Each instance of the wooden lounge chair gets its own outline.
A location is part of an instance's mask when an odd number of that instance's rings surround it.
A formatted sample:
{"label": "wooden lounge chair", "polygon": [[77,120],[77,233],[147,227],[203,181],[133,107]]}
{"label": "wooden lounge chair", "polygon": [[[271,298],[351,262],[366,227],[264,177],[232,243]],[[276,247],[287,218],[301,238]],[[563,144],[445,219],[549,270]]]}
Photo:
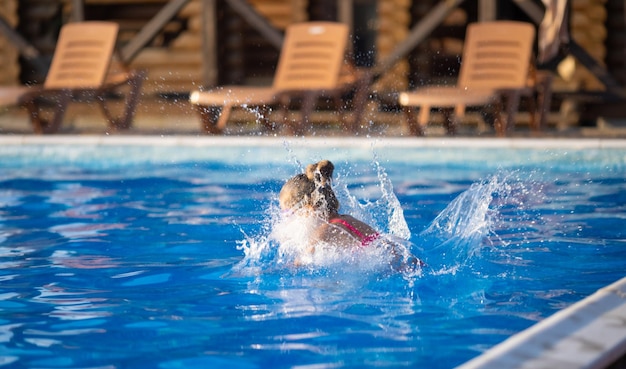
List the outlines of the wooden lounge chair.
{"label": "wooden lounge chair", "polygon": [[[226,125],[232,108],[237,106],[259,107],[260,122],[265,129],[277,128],[269,121],[268,115],[271,107],[278,105],[285,114],[286,129],[291,133],[300,134],[304,132],[319,96],[328,96],[333,98],[335,102],[345,93],[357,85],[364,87],[363,80],[354,79],[343,83],[340,78],[348,37],[348,28],[345,24],[330,22],[306,22],[291,25],[287,29],[272,86],[264,87],[240,86],[223,86],[207,91],[193,91],[190,95],[190,100],[197,108],[201,116],[203,128],[207,133],[220,133]],[[300,124],[288,124],[286,111],[291,100],[296,97],[302,99],[301,116]],[[353,100],[362,101],[363,90],[359,90],[360,95]]]}
{"label": "wooden lounge chair", "polygon": [[26,86],[0,86],[0,107],[2,108],[14,106],[19,105],[20,99],[24,94],[30,90],[30,88]]}
{"label": "wooden lounge chair", "polygon": [[[68,105],[74,98],[87,98],[96,100],[100,105],[111,129],[115,130],[126,129],[131,126],[145,73],[137,71],[112,71],[113,54],[118,33],[118,24],[111,22],[88,21],[67,24],[62,27],[50,68],[42,88],[35,88],[20,97],[20,103],[28,109],[35,133],[54,133],[60,128]],[[114,95],[124,93],[123,113],[116,117],[111,106]],[[43,117],[50,114],[49,118]]]}
{"label": "wooden lounge chair", "polygon": [[[425,126],[429,123],[431,108],[441,108],[445,118],[444,123],[449,134],[455,133],[458,120],[463,119],[467,106],[482,106],[492,110],[495,119],[494,126],[498,135],[503,136],[514,123],[521,96],[532,96],[535,92],[531,62],[531,58],[535,35],[535,30],[532,24],[512,21],[493,21],[468,25],[458,80],[456,86],[431,86],[398,94],[399,102],[405,112],[409,132],[414,135],[423,135]],[[503,97],[506,104],[506,121],[501,119]],[[412,111],[416,107],[420,109],[417,121]],[[536,109],[534,99],[530,99],[532,110]],[[531,114],[531,119],[536,119],[535,114]]]}

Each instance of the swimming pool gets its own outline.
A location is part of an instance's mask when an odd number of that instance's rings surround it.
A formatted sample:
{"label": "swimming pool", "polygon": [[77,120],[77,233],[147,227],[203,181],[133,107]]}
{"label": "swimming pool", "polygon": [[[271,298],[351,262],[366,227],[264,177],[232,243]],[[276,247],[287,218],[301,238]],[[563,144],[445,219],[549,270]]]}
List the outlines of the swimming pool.
{"label": "swimming pool", "polygon": [[[374,139],[212,139],[63,137],[49,138],[4,138],[0,156],[0,364],[17,367],[157,367],[308,368],[411,367],[452,368],[476,356],[496,344],[624,276],[626,261],[626,147],[618,141],[494,141]],[[392,273],[368,253],[337,260],[322,260],[311,267],[293,268],[278,251],[270,236],[277,216],[276,196],[283,182],[306,164],[326,157],[336,165],[336,186],[344,209],[366,218],[384,232],[403,240],[428,266],[415,273]]]}

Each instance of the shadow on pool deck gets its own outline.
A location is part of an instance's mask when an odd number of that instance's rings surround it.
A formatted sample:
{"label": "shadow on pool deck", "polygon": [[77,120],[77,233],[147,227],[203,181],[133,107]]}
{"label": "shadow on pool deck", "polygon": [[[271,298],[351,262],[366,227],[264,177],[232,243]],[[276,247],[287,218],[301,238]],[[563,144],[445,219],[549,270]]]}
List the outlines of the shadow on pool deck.
{"label": "shadow on pool deck", "polygon": [[[151,96],[141,99],[131,130],[117,132],[107,132],[107,125],[98,105],[85,103],[74,103],[70,105],[59,133],[80,135],[85,134],[94,135],[103,134],[132,135],[186,135],[201,136],[206,134],[201,130],[200,118],[186,98],[164,97]],[[558,113],[550,114],[547,126],[538,136],[528,130],[528,114],[520,113],[518,120],[518,125],[510,132],[509,137],[586,138],[626,138],[626,118],[608,120],[601,118],[592,127],[582,127],[573,122],[558,124]],[[406,130],[403,128],[404,116],[400,111],[383,112],[371,107],[365,114],[365,119],[370,122],[368,127],[361,130],[358,136],[381,136],[392,137],[407,136]],[[0,134],[17,134],[21,135],[33,133],[26,110],[17,107],[13,107],[0,112]],[[255,112],[238,110],[233,113],[224,135],[261,135],[260,127],[255,122]],[[309,135],[322,136],[353,136],[340,129],[338,122],[338,115],[330,111],[319,111],[313,115],[314,132]],[[468,123],[460,125],[458,137],[495,137],[493,129],[485,124],[476,116],[468,114]],[[441,124],[431,124],[426,131],[426,137],[445,137],[445,132]],[[294,119],[298,116],[295,111],[291,111]]]}

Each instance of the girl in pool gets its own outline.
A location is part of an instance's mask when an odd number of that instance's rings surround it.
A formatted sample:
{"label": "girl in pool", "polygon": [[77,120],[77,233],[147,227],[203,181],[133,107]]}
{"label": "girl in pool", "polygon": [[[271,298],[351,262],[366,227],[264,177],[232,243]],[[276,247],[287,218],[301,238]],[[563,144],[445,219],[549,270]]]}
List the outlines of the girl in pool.
{"label": "girl in pool", "polygon": [[373,244],[388,246],[393,256],[392,265],[413,265],[422,266],[421,261],[411,255],[405,259],[397,246],[385,239],[373,228],[367,224],[349,215],[339,213],[340,204],[331,186],[334,165],[329,160],[324,160],[317,163],[308,165],[305,173],[298,174],[287,181],[282,188],[279,194],[279,203],[282,211],[290,216],[297,216],[305,218],[315,218],[319,220],[310,236],[308,253],[314,254],[316,245],[324,244],[348,248],[357,247],[367,247]]}

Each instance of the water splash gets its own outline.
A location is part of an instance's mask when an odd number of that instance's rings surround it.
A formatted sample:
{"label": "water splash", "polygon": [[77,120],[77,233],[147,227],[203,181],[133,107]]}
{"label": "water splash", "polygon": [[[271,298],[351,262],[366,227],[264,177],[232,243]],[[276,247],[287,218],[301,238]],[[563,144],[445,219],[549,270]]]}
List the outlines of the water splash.
{"label": "water splash", "polygon": [[342,211],[351,214],[357,218],[361,219],[375,228],[384,233],[400,239],[408,240],[411,236],[411,232],[405,219],[401,204],[394,192],[392,183],[384,169],[376,159],[373,164],[377,173],[378,187],[381,197],[374,201],[370,201],[362,203],[355,196],[350,193],[347,184],[339,182],[335,186],[335,191],[339,200],[342,205]]}
{"label": "water splash", "polygon": [[473,184],[470,188],[462,193],[447,206],[431,223],[428,228],[419,235],[422,240],[432,240],[428,243],[437,245],[430,254],[427,261],[430,264],[446,265],[454,268],[479,252],[484,237],[489,234],[496,215],[494,211],[490,206],[494,197],[494,193],[503,187],[498,177],[493,177],[488,180]]}
{"label": "water splash", "polygon": [[[355,239],[355,246],[351,247],[323,244],[310,245],[309,240],[314,238],[313,234],[325,221],[317,217],[285,217],[276,204],[268,209],[261,235],[253,237],[244,234],[244,239],[239,244],[239,249],[244,252],[244,259],[233,269],[236,274],[257,275],[261,272],[292,270],[296,268],[311,273],[323,272],[332,274],[340,270],[345,270],[347,265],[357,273],[382,273],[410,261],[413,246],[409,241],[410,231],[404,218],[401,205],[393,191],[392,183],[380,165],[376,162],[378,185],[381,191],[380,198],[374,201],[360,202],[350,191],[340,175],[334,182],[334,188],[341,205],[342,213],[350,214],[374,226],[381,234],[380,242],[369,247],[358,247],[359,241]],[[395,246],[395,256],[389,249],[392,242]],[[406,274],[410,275],[414,270],[406,269]],[[315,246],[315,253],[309,252]]]}
{"label": "water splash", "polygon": [[471,266],[472,262],[481,259],[481,250],[507,246],[507,242],[499,238],[498,230],[507,227],[507,220],[502,213],[508,209],[515,209],[515,213],[519,216],[524,216],[523,208],[527,207],[532,198],[538,199],[542,197],[542,188],[533,182],[524,182],[517,178],[520,174],[516,172],[500,172],[484,180],[473,184],[458,196],[441,212],[419,236],[424,245],[431,245],[425,249],[424,258],[429,265],[435,266],[436,274],[454,274],[465,266]]}
{"label": "water splash", "polygon": [[[308,240],[313,239],[313,234],[324,221],[314,216],[304,218],[300,217],[281,217],[277,211],[273,210],[268,219],[267,232],[255,237],[246,236],[239,244],[239,248],[244,252],[244,259],[232,269],[235,273],[245,275],[255,275],[272,273],[295,272],[301,272],[318,275],[331,275],[346,270],[346,266],[356,274],[369,273],[377,273],[387,271],[392,260],[392,255],[383,247],[377,247],[373,244],[368,247],[350,247],[331,245],[320,242],[313,245]],[[310,252],[314,246],[316,252]]]}
{"label": "water splash", "polygon": [[[352,193],[340,173],[333,186],[342,206],[342,210],[375,226],[385,238],[395,244],[403,261],[407,261],[413,253],[426,263],[426,267],[401,272],[411,289],[416,279],[449,277],[436,282],[437,286],[453,282],[458,289],[458,272],[469,277],[467,283],[478,283],[471,291],[479,290],[481,285],[470,276],[481,274],[479,265],[483,257],[480,252],[486,248],[506,247],[505,242],[501,240],[495,245],[493,239],[498,240],[498,229],[508,227],[500,211],[510,208],[521,209],[530,196],[540,196],[540,191],[515,177],[515,172],[498,173],[484,180],[475,183],[455,198],[415,239],[419,239],[419,247],[411,241],[411,234],[404,216],[400,202],[394,193],[392,184],[379,162],[373,162],[376,169],[380,197],[373,201],[360,201]],[[314,230],[324,221],[312,216],[305,221],[285,218],[276,204],[268,210],[261,234],[256,236],[246,235],[239,245],[244,254],[244,259],[232,269],[238,275],[257,276],[264,273],[288,274],[303,273],[332,276],[341,273],[343,279],[347,272],[355,278],[360,274],[382,276],[389,275],[394,258],[385,246],[347,249],[330,245],[320,245],[312,255],[308,250],[312,247],[308,242]]]}

